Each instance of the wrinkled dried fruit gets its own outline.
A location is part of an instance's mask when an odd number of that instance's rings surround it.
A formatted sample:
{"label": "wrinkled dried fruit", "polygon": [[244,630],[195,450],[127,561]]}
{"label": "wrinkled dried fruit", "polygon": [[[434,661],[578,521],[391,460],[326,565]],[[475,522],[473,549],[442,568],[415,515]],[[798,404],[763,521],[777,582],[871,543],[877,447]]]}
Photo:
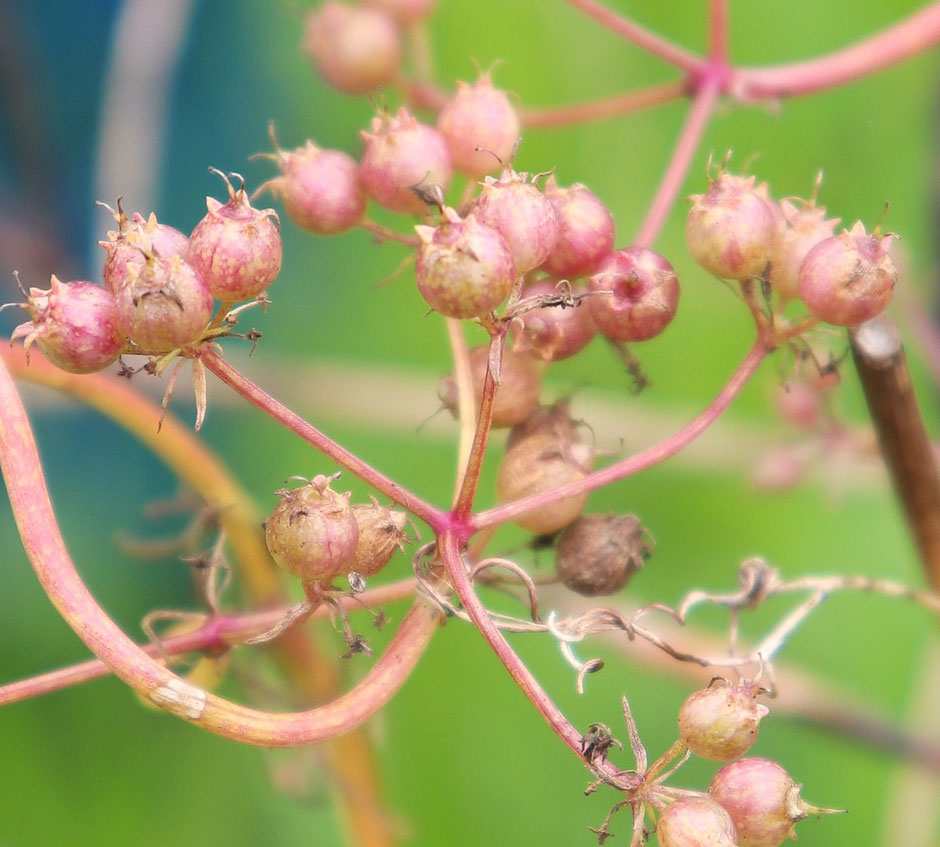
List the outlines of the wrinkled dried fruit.
{"label": "wrinkled dried fruit", "polygon": [[642,566],[653,551],[652,538],[635,515],[582,515],[565,529],[559,539],[556,551],[556,569],[558,577],[568,588],[585,596],[594,596],[613,593],[623,587]]}

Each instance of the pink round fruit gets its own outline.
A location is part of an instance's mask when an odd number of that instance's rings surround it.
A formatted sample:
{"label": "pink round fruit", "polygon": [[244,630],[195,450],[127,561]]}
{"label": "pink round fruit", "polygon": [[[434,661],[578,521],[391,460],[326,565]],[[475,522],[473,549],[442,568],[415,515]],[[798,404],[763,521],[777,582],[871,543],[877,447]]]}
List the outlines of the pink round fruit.
{"label": "pink round fruit", "polygon": [[859,221],[849,230],[820,242],[806,255],[799,272],[799,295],[811,313],[819,319],[838,326],[855,326],[872,318],[884,311],[891,299],[898,274],[888,252],[893,235],[881,236],[877,229],[872,235],[867,234],[864,225]]}
{"label": "pink round fruit", "polygon": [[799,296],[799,270],[806,256],[815,245],[832,236],[839,219],[826,219],[824,207],[817,206],[811,202],[798,207],[786,199],[780,203],[781,218],[778,224],[769,273],[769,283],[783,303]]}
{"label": "pink round fruit", "polygon": [[201,336],[211,318],[213,301],[205,282],[193,267],[177,256],[167,260],[151,254],[142,266],[129,266],[126,281],[115,294],[118,321],[130,340],[144,352],[151,354],[161,354],[197,341]]}
{"label": "pink round fruit", "polygon": [[559,188],[553,175],[546,180],[545,195],[555,212],[558,223],[558,235],[555,245],[541,267],[555,277],[570,279],[589,275],[595,271],[603,259],[612,251],[614,242],[614,220],[610,212],[600,199],[583,185],[575,184],[566,188]]}
{"label": "pink round fruit", "polygon": [[89,281],[62,282],[52,274],[49,289],[30,288],[27,303],[20,305],[28,311],[32,319],[16,327],[11,334],[11,342],[23,337],[26,354],[34,343],[53,364],[65,371],[82,374],[100,371],[117,360],[124,346],[125,336],[119,324],[114,295],[101,286]]}
{"label": "pink round fruit", "polygon": [[660,847],[738,847],[735,826],[730,816],[718,803],[706,796],[689,795],[682,797],[670,803],[660,816],[657,823],[656,832]]}
{"label": "pink round fruit", "polygon": [[686,225],[686,241],[692,256],[705,269],[721,278],[742,280],[761,276],[772,258],[771,252],[776,230],[775,217],[767,203],[754,188],[754,176],[743,178],[722,172],[710,184],[705,194],[691,196],[692,206],[688,214]]}
{"label": "pink round fruit", "polygon": [[377,117],[373,119],[371,132],[361,132],[366,144],[361,161],[361,175],[366,191],[377,203],[394,212],[420,214],[427,210],[427,202],[412,190],[438,186],[445,192],[452,178],[451,156],[444,138],[435,128],[419,122],[402,106],[396,116]]}
{"label": "pink round fruit", "polygon": [[391,81],[399,69],[402,53],[401,34],[394,20],[381,9],[352,5],[334,0],[328,0],[309,14],[306,24],[304,49],[328,83],[340,91],[351,94],[365,94]]}
{"label": "pink round fruit", "polygon": [[141,266],[145,261],[145,254],[152,253],[166,259],[176,256],[186,259],[188,251],[188,237],[174,227],[159,223],[154,212],[145,219],[138,211],[128,220],[118,200],[118,212],[108,208],[118,224],[118,231],[108,231],[108,240],[97,242],[107,252],[103,268],[103,283],[108,290],[115,292],[123,285],[126,278],[128,265]]}
{"label": "pink round fruit", "polygon": [[752,757],[734,760],[723,766],[714,777],[708,794],[728,812],[737,830],[739,847],[778,847],[784,840],[796,838],[794,824],[812,814],[829,813],[837,810],[819,809],[808,804],[798,795],[802,786],[794,783],[782,766],[768,759]]}
{"label": "pink round fruit", "polygon": [[284,203],[285,210],[293,222],[308,232],[323,235],[340,233],[358,224],[362,219],[366,206],[366,198],[358,164],[351,156],[341,151],[320,149],[309,139],[305,145],[290,152],[277,150],[276,159],[281,175],[263,184],[258,191],[268,189]]}
{"label": "pink round fruit", "polygon": [[507,167],[498,179],[485,177],[482,191],[470,210],[480,222],[498,231],[504,238],[512,254],[517,274],[523,274],[541,265],[548,257],[555,245],[558,234],[558,225],[552,205],[535,184],[529,180],[527,174],[519,174]]}
{"label": "pink round fruit", "polygon": [[760,721],[769,711],[766,706],[755,701],[761,690],[754,682],[747,680],[734,684],[717,677],[709,686],[690,695],[680,709],[678,721],[680,737],[694,754],[712,761],[727,761],[745,753],[757,739]]}
{"label": "pink round fruit", "polygon": [[645,248],[631,247],[609,254],[589,281],[589,291],[596,295],[587,299],[591,314],[599,331],[609,338],[623,342],[635,342],[650,339],[660,334],[675,316],[680,292],[677,276],[671,265],[664,257]]}
{"label": "pink round fruit", "polygon": [[278,216],[273,209],[258,210],[251,206],[243,184],[235,191],[228,178],[221,174],[228,188],[229,200],[224,204],[212,197],[206,197],[208,213],[195,227],[190,237],[188,261],[204,280],[212,296],[225,304],[250,299],[266,290],[278,275],[283,260]]}
{"label": "pink round fruit", "polygon": [[462,220],[453,209],[444,208],[440,227],[420,226],[414,227],[421,241],[415,264],[415,275],[419,291],[430,307],[444,316],[456,318],[475,318],[494,309],[510,294],[515,278],[515,271],[512,256],[504,240],[497,231],[480,223],[472,213]]}
{"label": "pink round fruit", "polygon": [[456,95],[441,109],[436,126],[447,141],[455,169],[471,178],[477,179],[502,168],[504,163],[510,160],[520,135],[520,120],[506,93],[494,87],[488,74],[483,74],[473,85],[458,81]]}

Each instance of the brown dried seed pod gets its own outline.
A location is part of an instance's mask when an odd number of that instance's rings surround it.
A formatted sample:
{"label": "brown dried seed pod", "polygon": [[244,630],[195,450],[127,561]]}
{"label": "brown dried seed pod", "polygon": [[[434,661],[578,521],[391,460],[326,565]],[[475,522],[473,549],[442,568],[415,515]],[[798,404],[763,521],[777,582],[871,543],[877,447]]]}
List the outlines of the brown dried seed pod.
{"label": "brown dried seed pod", "polygon": [[565,529],[559,540],[556,553],[556,568],[559,579],[570,589],[587,597],[612,593],[623,587],[653,551],[653,539],[635,515],[583,515]]}
{"label": "brown dried seed pod", "polygon": [[[497,488],[499,499],[503,502],[510,502],[526,496],[547,492],[567,483],[580,480],[589,474],[593,460],[593,449],[587,445],[559,437],[550,432],[538,432],[515,443],[507,452],[499,469]],[[531,532],[544,535],[556,532],[574,521],[583,510],[589,495],[584,493],[557,500],[517,517],[514,522]]]}
{"label": "brown dried seed pod", "polygon": [[577,444],[579,440],[579,426],[584,425],[582,421],[576,421],[570,415],[570,401],[565,397],[548,406],[537,406],[526,419],[512,428],[509,434],[506,446],[507,450],[526,438],[537,433],[550,433],[560,440]]}
{"label": "brown dried seed pod", "polygon": [[349,504],[350,492],[340,494],[330,489],[330,482],[335,478],[318,475],[302,487],[294,489],[281,489],[276,492],[281,497],[273,512],[264,523],[266,543],[275,562],[282,568],[305,582],[327,582],[345,571],[356,550],[359,536],[359,528]]}
{"label": "brown dried seed pod", "polygon": [[404,531],[408,518],[405,512],[381,505],[374,499],[370,504],[353,504],[352,510],[359,528],[359,539],[353,558],[345,570],[357,573],[363,577],[370,577],[382,570],[397,550],[405,551],[404,542],[412,543],[412,539]]}

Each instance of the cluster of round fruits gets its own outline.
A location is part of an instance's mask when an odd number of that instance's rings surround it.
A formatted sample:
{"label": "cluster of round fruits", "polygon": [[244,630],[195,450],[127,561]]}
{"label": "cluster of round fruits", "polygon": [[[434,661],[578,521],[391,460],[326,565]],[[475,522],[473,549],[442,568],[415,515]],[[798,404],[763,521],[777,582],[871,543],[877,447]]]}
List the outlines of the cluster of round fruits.
{"label": "cluster of round fruits", "polygon": [[338,493],[330,487],[337,474],[330,477],[317,475],[298,488],[280,489],[276,493],[280,498],[272,513],[264,522],[266,543],[273,559],[284,570],[300,579],[308,593],[328,589],[333,579],[354,573],[363,578],[372,576],[384,568],[398,548],[404,550],[404,543],[409,540],[405,530],[408,519],[404,512],[380,505],[373,499],[371,503],[350,504],[350,492]]}
{"label": "cluster of round fruits", "polygon": [[101,285],[90,281],[62,282],[53,274],[49,290],[30,288],[24,307],[32,319],[16,327],[11,340],[23,338],[27,352],[33,343],[57,366],[72,373],[91,373],[113,364],[123,353],[166,357],[206,338],[215,300],[220,302],[223,317],[233,303],[257,297],[274,281],[280,269],[282,256],[278,217],[272,209],[253,209],[242,184],[237,190],[224,178],[230,195],[226,203],[207,197],[208,212],[188,237],[171,226],[159,223],[153,213],[146,219],[137,212],[129,219],[120,207],[113,213],[119,229],[108,233],[108,240],[99,242],[106,252]]}
{"label": "cluster of round fruits", "polygon": [[881,233],[879,226],[869,235],[861,221],[835,235],[839,219],[826,219],[826,208],[815,205],[819,179],[810,200],[773,202],[764,183],[755,187],[755,177],[738,177],[720,170],[704,194],[692,196],[686,227],[686,241],[692,255],[702,267],[724,280],[763,280],[783,308],[792,300],[801,300],[814,318],[834,325],[852,327],[881,314],[890,301],[898,274],[887,251],[895,235]]}
{"label": "cluster of round fruits", "polygon": [[709,686],[692,694],[683,705],[679,714],[679,733],[684,746],[695,754],[711,761],[727,762],[714,776],[707,793],[682,793],[677,797],[663,793],[659,799],[668,803],[658,818],[656,831],[661,847],[778,847],[786,838],[795,838],[794,824],[810,815],[835,811],[811,806],[799,797],[800,788],[780,765],[766,758],[742,757],[756,740],[760,721],[769,711],[755,700],[763,689],[748,679],[734,684],[717,677]]}

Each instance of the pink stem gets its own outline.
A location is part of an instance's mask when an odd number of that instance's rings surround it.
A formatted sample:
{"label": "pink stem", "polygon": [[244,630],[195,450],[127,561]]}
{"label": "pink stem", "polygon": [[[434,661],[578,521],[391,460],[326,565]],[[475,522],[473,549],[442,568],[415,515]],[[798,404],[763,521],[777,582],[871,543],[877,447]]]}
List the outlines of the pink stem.
{"label": "pink stem", "polygon": [[283,747],[303,745],[332,738],[358,726],[382,708],[398,690],[417,663],[439,623],[440,613],[419,600],[412,605],[385,651],[355,688],[327,705],[299,713],[267,713],[235,704],[185,681],[154,660],[122,632],[97,603],[80,578],[68,554],[52,508],[36,446],[25,410],[6,367],[0,364],[0,465],[23,546],[40,582],[56,609],[88,647],[139,694],[172,714],[219,735],[248,744]]}
{"label": "pink stem", "polygon": [[728,43],[728,0],[711,0],[710,7],[709,32],[709,56],[711,61],[727,64],[729,58]]}
{"label": "pink stem", "polygon": [[685,49],[654,34],[627,18],[617,14],[595,0],[564,0],[571,5],[593,18],[607,28],[652,54],[688,72],[699,72],[704,66],[703,60]]}
{"label": "pink stem", "polygon": [[[513,650],[492,620],[477,595],[466,573],[456,536],[448,530],[438,538],[438,551],[444,563],[449,580],[463,607],[515,681],[560,739],[583,760],[582,735],[568,720],[540,685],[526,665]],[[605,760],[595,760],[593,767],[597,773],[621,785],[624,781],[624,774],[611,763]]]}
{"label": "pink stem", "polygon": [[200,355],[207,368],[226,384],[247,400],[330,458],[391,499],[438,531],[450,524],[450,517],[446,513],[415,495],[328,437],[285,406],[262,390],[236,370],[217,353],[207,345]]}
{"label": "pink stem", "polygon": [[492,423],[496,392],[498,388],[491,368],[495,358],[498,371],[502,359],[505,339],[505,334],[496,334],[491,337],[488,355],[487,367],[481,392],[480,407],[477,419],[477,423],[459,494],[452,510],[452,516],[459,521],[464,522],[470,514],[477,487]]}
{"label": "pink stem", "polygon": [[[140,647],[150,657],[157,658],[161,656],[160,646],[166,656],[177,656],[196,651],[224,651],[252,636],[269,630],[282,619],[287,609],[282,607],[261,612],[209,618],[195,630],[161,639],[160,645],[146,644]],[[93,659],[0,686],[0,707],[96,679],[111,673],[111,668],[100,659]],[[336,598],[338,602],[350,613],[400,600],[414,595],[416,580],[409,578],[365,591],[355,597]],[[332,610],[324,605],[314,611],[308,620],[326,617]]]}
{"label": "pink stem", "polygon": [[521,112],[522,125],[529,128],[550,127],[583,123],[625,114],[664,103],[683,96],[687,90],[687,82],[679,80],[588,102],[552,107],[526,109]]}
{"label": "pink stem", "polygon": [[696,93],[689,114],[680,134],[671,159],[646,217],[632,245],[647,248],[655,239],[661,229],[682,185],[693,156],[703,134],[717,99],[721,84],[721,76],[707,77]]}
{"label": "pink stem", "polygon": [[552,502],[589,492],[652,466],[675,454],[696,439],[724,412],[754,373],[769,351],[763,341],[757,341],[742,363],[712,403],[697,417],[681,430],[666,440],[609,467],[593,473],[580,480],[563,485],[551,491],[529,496],[476,514],[470,521],[470,530],[475,531],[503,523]]}
{"label": "pink stem", "polygon": [[816,59],[783,65],[760,68],[742,68],[733,73],[732,90],[737,97],[744,99],[791,96],[816,92],[855,80],[904,60],[940,42],[940,2],[934,2],[893,26],[849,47]]}

